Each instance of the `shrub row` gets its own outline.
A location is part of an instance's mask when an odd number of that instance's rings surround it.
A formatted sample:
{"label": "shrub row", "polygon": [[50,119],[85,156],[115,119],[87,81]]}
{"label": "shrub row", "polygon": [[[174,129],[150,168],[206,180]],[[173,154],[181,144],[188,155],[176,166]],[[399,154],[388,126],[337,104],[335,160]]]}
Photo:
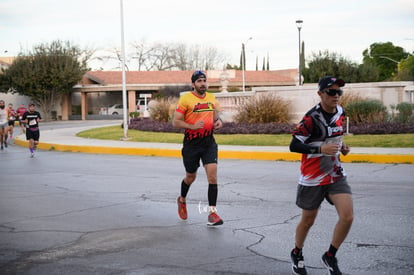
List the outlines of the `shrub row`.
{"label": "shrub row", "polygon": [[[251,124],[245,123],[225,122],[223,126],[218,133],[221,134],[290,134],[295,126],[297,124],[281,123],[259,123]],[[385,122],[383,123],[371,123],[350,125],[349,133],[356,134],[391,134],[410,133],[414,133],[414,123]],[[138,118],[130,119],[129,129],[141,130],[142,131],[165,132],[179,133],[184,131],[173,127],[171,122],[161,122],[148,119]]]}
{"label": "shrub row", "polygon": [[218,133],[223,134],[280,134],[291,133],[295,126],[295,124],[283,123],[260,123],[250,124],[246,123],[226,122],[223,126]]}
{"label": "shrub row", "polygon": [[162,132],[167,132],[178,133],[183,132],[182,130],[177,128],[173,127],[171,122],[158,121],[150,119],[142,118],[132,118],[130,120],[128,128],[131,129],[139,130],[143,131]]}
{"label": "shrub row", "polygon": [[350,133],[355,134],[397,134],[410,133],[414,133],[414,124],[413,122],[409,123],[393,122],[384,122],[382,123],[378,123],[350,125],[349,130]]}

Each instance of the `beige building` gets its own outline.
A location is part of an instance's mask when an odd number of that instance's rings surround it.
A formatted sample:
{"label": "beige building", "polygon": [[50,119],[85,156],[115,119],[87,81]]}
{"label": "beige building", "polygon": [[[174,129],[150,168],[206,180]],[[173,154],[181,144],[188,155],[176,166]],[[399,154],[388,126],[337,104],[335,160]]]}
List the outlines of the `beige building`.
{"label": "beige building", "polygon": [[[61,120],[68,120],[73,113],[73,106],[80,106],[80,119],[84,120],[91,115],[97,115],[103,106],[109,106],[115,104],[122,104],[122,71],[90,71],[85,74],[81,82],[74,86],[74,91],[66,96],[62,99]],[[242,90],[243,83],[246,91],[254,87],[294,86],[297,69],[289,69],[287,70],[265,71],[245,71],[244,76],[244,82],[242,71],[235,70],[215,71],[207,71],[209,90],[222,91],[224,86],[228,90]],[[127,107],[129,112],[136,111],[136,107],[137,101],[142,94],[157,94],[162,88],[170,86],[187,86],[191,85],[191,75],[194,71],[128,71],[126,76]]]}

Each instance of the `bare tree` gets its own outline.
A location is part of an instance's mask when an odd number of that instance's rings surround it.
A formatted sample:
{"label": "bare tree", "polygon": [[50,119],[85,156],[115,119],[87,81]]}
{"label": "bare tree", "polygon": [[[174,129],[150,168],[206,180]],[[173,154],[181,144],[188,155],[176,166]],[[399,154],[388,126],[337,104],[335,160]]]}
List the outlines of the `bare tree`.
{"label": "bare tree", "polygon": [[142,40],[138,42],[133,42],[132,41],[131,46],[134,50],[132,58],[133,59],[137,62],[137,67],[135,68],[139,71],[140,71],[144,68],[145,68],[152,67],[148,64],[154,63],[150,60],[155,53],[155,49],[156,50],[154,46],[147,44],[145,40]]}
{"label": "bare tree", "polygon": [[[182,43],[148,43],[144,40],[130,43],[130,50],[126,57],[125,63],[127,70],[131,69],[140,71],[144,70],[148,71],[157,70],[161,71],[166,70],[186,70],[203,69],[205,70],[220,69],[224,67],[226,58],[214,47],[208,46],[193,45],[189,47]],[[111,62],[117,65],[114,69],[120,70],[122,58],[120,50],[116,48],[112,48],[111,50],[107,50],[104,55],[95,55],[92,59],[95,61],[100,61],[104,63]]]}
{"label": "bare tree", "polygon": [[173,54],[174,48],[172,44],[165,44],[157,43],[155,46],[155,50],[153,56],[152,54],[153,60],[153,66],[152,66],[154,69],[159,71],[170,70],[176,67],[173,57]]}
{"label": "bare tree", "polygon": [[[117,60],[118,60],[120,65],[119,67],[122,69],[122,54],[121,50],[117,49],[119,48],[115,48],[114,47],[113,52],[116,56]],[[129,71],[128,63],[130,63],[130,58],[128,58],[125,54],[125,70],[128,71]]]}
{"label": "bare tree", "polygon": [[224,55],[219,54],[218,50],[215,47],[207,46],[194,45],[189,48],[188,53],[188,65],[189,63],[188,69],[192,70],[197,69],[211,70],[214,69],[222,69],[226,64]]}
{"label": "bare tree", "polygon": [[196,69],[203,69],[202,62],[202,60],[200,52],[200,47],[196,45],[194,45],[190,47],[189,51],[188,62],[190,66],[189,69],[193,70]]}
{"label": "bare tree", "polygon": [[216,48],[214,47],[208,47],[203,50],[203,56],[204,62],[203,60],[205,70],[216,69],[219,63],[223,63],[224,62],[224,58],[220,56]]}
{"label": "bare tree", "polygon": [[186,45],[181,43],[176,45],[173,57],[175,61],[176,66],[178,70],[190,70],[189,65],[188,50]]}
{"label": "bare tree", "polygon": [[[109,70],[121,70],[122,58],[121,50],[115,47],[114,48],[101,50],[95,52],[92,57],[88,60],[88,64],[93,63],[97,63],[97,65],[95,65],[100,67],[100,70],[104,70],[104,66],[106,67],[110,66]],[[126,69],[127,70],[129,70],[128,63],[130,63],[130,58],[126,57],[125,63]]]}
{"label": "bare tree", "polygon": [[88,63],[95,58],[94,57],[94,56],[98,49],[94,48],[85,47],[85,48],[80,49],[80,55],[79,53],[81,59],[86,61]]}

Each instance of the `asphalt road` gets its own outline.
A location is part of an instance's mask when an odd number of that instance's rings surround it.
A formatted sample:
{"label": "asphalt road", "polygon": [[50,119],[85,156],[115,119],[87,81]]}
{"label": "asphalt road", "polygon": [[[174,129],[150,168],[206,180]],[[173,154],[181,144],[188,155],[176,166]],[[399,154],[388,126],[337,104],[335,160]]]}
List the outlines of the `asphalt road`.
{"label": "asphalt road", "polygon": [[[207,183],[203,169],[190,191],[188,198],[189,220],[181,221],[177,214],[176,199],[184,172],[181,159],[175,158],[89,154],[48,151],[39,151],[34,158],[29,158],[28,148],[12,145],[0,154],[0,274],[291,274],[289,254],[294,244],[294,231],[301,213],[294,203],[299,162],[239,160],[219,160],[219,187],[218,210],[225,224],[215,228],[206,227]],[[414,186],[414,166],[406,164],[385,164],[345,163],[345,167],[354,193],[355,219],[351,232],[337,254],[343,274],[414,274],[414,236],[413,206]],[[305,258],[309,274],[326,274],[320,263],[320,256],[328,248],[336,217],[334,208],[324,203],[314,226],[311,230],[304,249]]]}

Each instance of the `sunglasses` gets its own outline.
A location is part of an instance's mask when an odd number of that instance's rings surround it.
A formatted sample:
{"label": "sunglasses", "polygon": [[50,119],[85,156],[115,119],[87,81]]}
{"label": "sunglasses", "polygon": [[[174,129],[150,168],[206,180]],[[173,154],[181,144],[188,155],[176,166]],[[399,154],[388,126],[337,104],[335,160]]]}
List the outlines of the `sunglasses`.
{"label": "sunglasses", "polygon": [[323,92],[330,96],[335,96],[337,94],[340,96],[342,96],[343,92],[341,89],[327,89],[323,90]]}

